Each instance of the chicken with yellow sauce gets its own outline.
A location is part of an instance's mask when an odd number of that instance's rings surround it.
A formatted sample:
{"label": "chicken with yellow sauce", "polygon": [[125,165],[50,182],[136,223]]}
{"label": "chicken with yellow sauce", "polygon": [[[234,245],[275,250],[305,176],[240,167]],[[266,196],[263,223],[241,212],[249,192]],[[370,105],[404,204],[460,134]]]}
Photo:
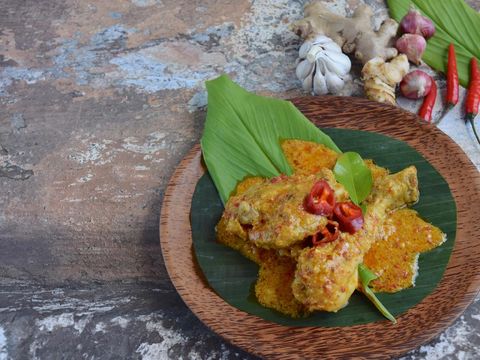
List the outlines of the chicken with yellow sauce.
{"label": "chicken with yellow sauce", "polygon": [[348,199],[348,194],[342,185],[337,182],[331,170],[325,168],[315,175],[294,175],[289,177],[283,176],[262,181],[253,185],[243,193],[230,197],[226,205],[223,217],[227,223],[226,231],[247,240],[260,247],[265,248],[282,249],[303,241],[307,237],[315,234],[325,227],[328,221],[326,217],[309,213],[302,206],[305,196],[316,182],[321,179],[326,180],[334,190],[336,198],[344,200]]}
{"label": "chicken with yellow sauce", "polygon": [[294,296],[310,310],[337,311],[345,306],[358,284],[358,265],[362,263],[365,255],[373,244],[384,236],[382,224],[389,212],[417,201],[418,197],[417,175],[415,167],[410,167],[398,173],[385,177],[374,191],[368,205],[363,227],[353,234],[343,232],[337,240],[324,245],[304,249],[298,259],[296,274],[292,287]]}
{"label": "chicken with yellow sauce", "polygon": [[[294,317],[301,316],[315,310],[337,311],[346,305],[351,295],[358,286],[358,265],[363,262],[379,275],[374,288],[384,291],[388,289],[400,290],[413,284],[415,264],[419,252],[438,246],[444,239],[435,227],[426,223],[419,232],[415,226],[416,235],[409,237],[408,231],[402,238],[404,245],[391,260],[385,253],[395,248],[403,228],[413,231],[416,215],[405,217],[400,209],[417,201],[419,196],[416,170],[413,166],[391,175],[383,168],[377,166],[370,160],[365,160],[365,164],[371,169],[373,180],[372,190],[365,202],[367,206],[361,225],[354,229],[342,229],[332,216],[332,210],[311,213],[309,206],[315,208],[315,203],[307,204],[308,195],[315,186],[328,187],[331,191],[330,197],[336,200],[335,211],[340,211],[339,205],[348,205],[349,195],[343,186],[337,182],[331,170],[335,164],[338,154],[322,145],[298,140],[287,140],[282,143],[282,149],[295,174],[271,179],[247,178],[237,186],[236,193],[229,199],[217,228],[218,241],[239,251],[245,256],[258,264],[260,268],[255,290],[258,301],[263,305]],[[428,242],[429,246],[417,246],[408,240],[412,239],[421,244]],[[399,273],[392,270],[399,267],[410,270]]]}

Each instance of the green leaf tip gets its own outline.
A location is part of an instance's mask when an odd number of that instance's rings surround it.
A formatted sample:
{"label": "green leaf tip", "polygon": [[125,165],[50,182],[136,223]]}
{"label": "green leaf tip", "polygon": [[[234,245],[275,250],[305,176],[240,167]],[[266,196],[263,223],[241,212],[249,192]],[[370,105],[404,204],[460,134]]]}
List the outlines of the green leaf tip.
{"label": "green leaf tip", "polygon": [[320,143],[335,151],[341,152],[329,136],[324,133],[312,123],[289,101],[260,96],[251,93],[244,89],[233,81],[226,75],[222,75],[206,82],[208,98],[207,116],[201,142],[202,151],[205,163],[224,204],[234,190],[238,182],[249,176],[274,177],[280,174],[292,175],[292,171],[281,149],[280,139],[296,139]]}
{"label": "green leaf tip", "polygon": [[362,210],[362,214],[365,215],[367,211],[367,205],[364,203],[362,203],[359,205]]}
{"label": "green leaf tip", "polygon": [[361,202],[367,198],[371,190],[373,182],[371,171],[365,164],[365,162],[359,154],[355,152],[346,152],[339,157],[333,170],[336,180],[343,185],[349,194],[351,199],[355,204],[360,205]]}
{"label": "green leaf tip", "polygon": [[395,324],[397,323],[396,319],[380,301],[376,296],[369,286],[370,282],[378,277],[369,269],[363,264],[358,265],[359,280],[360,279],[361,290],[380,312],[383,316]]}

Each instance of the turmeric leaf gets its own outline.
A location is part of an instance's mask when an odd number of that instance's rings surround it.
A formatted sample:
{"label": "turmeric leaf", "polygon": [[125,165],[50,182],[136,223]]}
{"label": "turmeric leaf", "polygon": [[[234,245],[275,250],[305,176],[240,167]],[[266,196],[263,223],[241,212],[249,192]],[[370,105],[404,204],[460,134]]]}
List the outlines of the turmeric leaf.
{"label": "turmeric leaf", "polygon": [[208,99],[207,117],[201,143],[203,155],[206,165],[219,193],[221,199],[224,204],[239,181],[248,176],[274,177],[282,174],[291,175],[292,171],[280,147],[280,141],[284,139],[297,139],[321,143],[337,152],[341,152],[331,139],[311,122],[289,101],[259,96],[249,92],[233,82],[228,76],[223,75],[206,83]]}
{"label": "turmeric leaf", "polygon": [[394,324],[397,322],[395,318],[388,310],[380,301],[369,287],[369,283],[378,277],[375,274],[363,264],[358,265],[358,270],[361,290],[374,305],[380,312],[384,316]]}

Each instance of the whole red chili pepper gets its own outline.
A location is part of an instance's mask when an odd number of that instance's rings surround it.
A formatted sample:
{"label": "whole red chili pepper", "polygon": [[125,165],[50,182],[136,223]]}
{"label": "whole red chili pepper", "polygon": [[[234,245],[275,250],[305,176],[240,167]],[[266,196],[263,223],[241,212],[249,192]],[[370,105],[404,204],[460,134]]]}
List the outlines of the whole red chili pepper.
{"label": "whole red chili pepper", "polygon": [[353,235],[357,231],[363,227],[364,220],[361,208],[351,202],[340,202],[335,205],[334,210],[334,215],[336,220],[338,221],[340,230],[348,232]]}
{"label": "whole red chili pepper", "polygon": [[466,102],[466,115],[468,120],[472,120],[478,114],[480,101],[480,71],[479,71],[476,58],[472,58],[470,62],[470,80]]}
{"label": "whole red chili pepper", "polygon": [[480,73],[477,62],[476,58],[472,58],[470,62],[470,81],[466,101],[466,119],[470,122],[476,138],[480,145],[480,138],[476,130],[474,123],[474,117],[478,114],[480,101]]}
{"label": "whole red chili pepper", "polygon": [[437,88],[435,80],[432,77],[432,86],[430,91],[424,99],[424,100],[418,114],[421,118],[428,122],[432,122],[432,112],[435,104],[437,93]]}
{"label": "whole red chili pepper", "polygon": [[450,43],[448,52],[447,73],[447,83],[446,102],[448,107],[451,108],[457,104],[459,99],[459,80],[458,76],[456,56],[454,47],[454,43]]}
{"label": "whole red chili pepper", "polygon": [[318,215],[322,215],[328,217],[332,215],[335,204],[334,192],[328,183],[324,180],[320,180],[314,184],[309,194],[305,197],[304,202],[304,207],[307,212]]}
{"label": "whole red chili pepper", "polygon": [[339,223],[332,220],[328,220],[328,222],[326,226],[321,231],[317,233],[312,236],[312,246],[316,246],[328,243],[333,241],[337,239],[339,235]]}

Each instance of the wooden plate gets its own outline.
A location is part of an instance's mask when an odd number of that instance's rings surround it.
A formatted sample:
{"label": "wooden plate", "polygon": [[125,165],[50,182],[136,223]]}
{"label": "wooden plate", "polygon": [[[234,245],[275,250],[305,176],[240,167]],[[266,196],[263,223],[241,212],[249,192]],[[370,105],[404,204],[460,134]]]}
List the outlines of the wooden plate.
{"label": "wooden plate", "polygon": [[209,287],[194,259],[190,223],[190,207],[192,195],[197,182],[206,170],[201,161],[201,149],[197,144],[182,161],[169,182],[163,202],[160,223],[160,240],[164,259],[168,273],[181,297],[198,318],[214,331],[230,342],[254,354],[276,359],[357,357],[370,359],[398,356],[425,343],[454,321],[474,299],[480,287],[480,177],[475,167],[461,149],[450,138],[435,127],[421,121],[414,115],[398,108],[358,98],[324,96],[293,99],[293,103],[313,122],[320,127],[336,127],[377,132],[404,141],[416,149],[439,171],[449,184],[457,206],[457,235],[450,262],[438,287],[420,303],[398,318],[398,324],[379,322],[347,327],[288,327],[268,322],[230,306]]}

